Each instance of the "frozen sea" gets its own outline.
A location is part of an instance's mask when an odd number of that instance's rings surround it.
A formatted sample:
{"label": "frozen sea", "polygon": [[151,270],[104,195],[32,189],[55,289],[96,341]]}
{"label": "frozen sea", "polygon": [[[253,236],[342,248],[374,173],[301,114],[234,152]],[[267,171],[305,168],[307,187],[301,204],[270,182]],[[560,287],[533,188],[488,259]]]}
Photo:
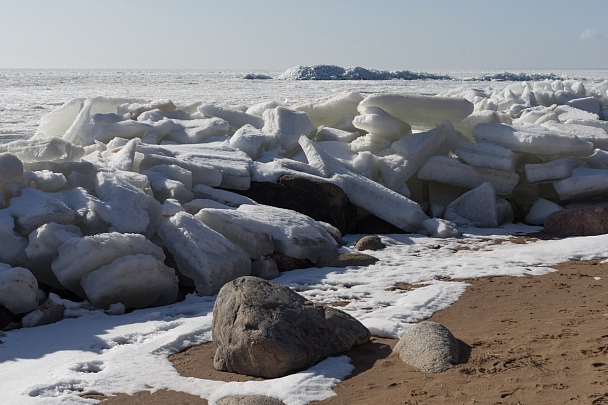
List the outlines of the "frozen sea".
{"label": "frozen sea", "polygon": [[[115,394],[150,390],[169,389],[202,396],[212,405],[225,396],[240,394],[268,395],[282,400],[289,405],[304,405],[333,395],[332,388],[351,373],[353,367],[348,356],[331,357],[308,369],[282,378],[244,383],[212,381],[180,376],[168,361],[167,356],[190,346],[212,340],[212,310],[215,298],[189,295],[184,301],[167,306],[137,310],[124,315],[110,315],[81,304],[64,301],[69,318],[56,323],[35,328],[17,329],[0,334],[0,403],[10,405],[94,404],[98,401],[81,397],[83,393]],[[548,266],[566,260],[608,258],[608,235],[541,241],[521,245],[508,242],[510,235],[534,232],[541,228],[509,224],[499,229],[463,229],[463,238],[436,239],[420,235],[381,235],[387,248],[373,253],[380,261],[364,268],[316,268],[286,272],[274,281],[289,286],[311,300],[322,303],[343,302],[349,304],[340,308],[360,320],[376,336],[399,337],[411,324],[453,304],[467,288],[467,280],[473,277],[539,275],[552,271]],[[388,92],[439,94],[459,87],[499,89],[511,83],[507,81],[468,81],[469,77],[502,72],[429,72],[450,75],[455,80],[321,81],[245,80],[243,74],[256,73],[276,77],[283,72],[248,71],[81,70],[0,70],[0,143],[32,136],[42,115],[72,98],[103,96],[143,98],[147,100],[170,99],[180,106],[201,100],[213,104],[249,105],[270,99],[290,103],[312,100],[349,89],[365,93]],[[608,79],[608,71],[550,71],[559,77],[583,79],[594,84]],[[352,251],[354,243],[362,235],[348,235],[343,252]],[[407,292],[390,288],[399,282],[418,286]],[[598,277],[604,272],[605,263],[598,267]],[[492,239],[503,239],[506,243],[494,244]],[[459,249],[465,242],[469,249]]]}
{"label": "frozen sea", "polygon": [[[303,81],[270,79],[266,80],[247,80],[242,77],[248,73],[263,74],[276,79],[281,71],[137,70],[60,70],[0,69],[0,143],[26,138],[34,134],[41,116],[73,98],[101,96],[139,98],[148,100],[169,99],[180,106],[199,101],[213,104],[240,105],[249,105],[269,100],[281,101],[288,104],[312,100],[336,93],[350,90],[365,93],[386,93],[390,92],[434,95],[460,87],[488,89],[499,89],[513,83],[508,81],[470,81],[466,79],[483,75],[494,75],[505,70],[465,71],[424,71],[430,73],[450,76],[455,80],[380,80],[358,81],[309,80]],[[513,73],[550,74],[565,78],[583,79],[593,84],[608,80],[608,70],[585,70],[579,71],[567,70],[540,71],[508,70]]]}

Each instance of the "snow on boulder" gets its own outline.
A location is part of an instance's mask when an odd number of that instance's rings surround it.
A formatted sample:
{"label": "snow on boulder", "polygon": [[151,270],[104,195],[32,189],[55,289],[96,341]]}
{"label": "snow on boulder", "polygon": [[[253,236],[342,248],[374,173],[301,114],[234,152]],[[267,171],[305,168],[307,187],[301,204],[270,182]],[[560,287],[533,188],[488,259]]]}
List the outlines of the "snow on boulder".
{"label": "snow on boulder", "polygon": [[11,267],[5,264],[0,263],[0,304],[5,307],[11,312],[15,314],[22,314],[36,309],[38,305],[37,293],[38,287],[37,281],[33,274],[27,269],[20,267]]}
{"label": "snow on boulder", "polygon": [[34,230],[44,224],[51,222],[55,222],[61,224],[74,224],[75,220],[75,213],[60,200],[48,194],[38,190],[30,188],[25,188],[21,190],[21,195],[10,200],[10,204],[9,208],[11,214],[16,220],[18,231],[24,235],[27,235]]}
{"label": "snow on boulder", "polygon": [[313,124],[318,127],[323,125],[343,129],[347,129],[352,127],[352,120],[358,114],[357,107],[364,97],[358,92],[344,92],[321,99],[294,105],[290,108],[308,113]]}
{"label": "snow on boulder", "polygon": [[477,187],[486,182],[490,182],[496,190],[497,194],[502,195],[510,195],[514,187],[519,183],[519,175],[513,172],[498,170],[482,167],[475,167],[464,164],[457,159],[444,156],[434,156],[427,160],[427,161],[418,172],[418,179],[427,180],[454,185],[471,189]]}
{"label": "snow on boulder", "polygon": [[316,133],[317,129],[310,119],[307,113],[301,111],[297,111],[279,106],[271,110],[264,111],[263,116],[265,124],[261,131],[275,138],[277,143],[282,147],[285,153],[290,153],[298,144],[298,140],[301,135],[311,139]]}
{"label": "snow on boulder", "polygon": [[582,141],[573,134],[566,134],[562,132],[558,132],[539,125],[529,125],[516,127],[504,124],[487,124],[483,123],[477,125],[473,131],[473,135],[478,142],[485,142],[494,143],[510,149],[515,152],[543,155],[572,156],[587,156],[591,154],[593,150],[593,144],[590,142]]}
{"label": "snow on boulder", "polygon": [[457,126],[465,118],[473,112],[474,107],[472,103],[463,98],[442,97],[404,94],[372,94],[364,99],[359,105],[359,111],[364,111],[370,107],[378,107],[395,117],[406,122],[416,129],[431,129],[445,120],[449,120]]}
{"label": "snow on boulder", "polygon": [[148,240],[143,235],[135,234],[126,234],[113,232],[77,238],[69,239],[58,248],[58,255],[51,265],[54,274],[64,287],[86,298],[80,282],[82,277],[108,264],[121,257],[140,254],[154,257],[159,262],[164,262],[165,256],[162,249]]}
{"label": "snow on boulder", "polygon": [[378,107],[370,106],[364,109],[360,115],[356,116],[353,120],[353,125],[355,128],[363,130],[374,135],[393,140],[396,140],[404,136],[411,134],[411,126],[407,123],[395,117]]}
{"label": "snow on boulder", "polygon": [[186,212],[181,212],[171,217],[164,219],[158,230],[158,234],[174,257],[180,272],[193,280],[199,295],[215,295],[224,284],[239,277],[251,274],[251,261],[248,255],[243,249],[202,223]]}
{"label": "snow on boulder", "polygon": [[447,206],[444,216],[446,220],[450,221],[460,226],[471,226],[483,228],[496,228],[499,224],[496,200],[497,200],[494,188],[490,183],[487,182],[474,189],[467,192],[455,200]]}
{"label": "snow on boulder", "polygon": [[207,117],[217,117],[223,119],[229,123],[231,128],[235,129],[235,130],[245,125],[250,125],[260,130],[264,125],[264,121],[260,116],[251,114],[238,110],[226,107],[209,104],[204,104],[196,108],[199,112]]}
{"label": "snow on boulder", "polygon": [[148,255],[138,254],[120,257],[110,263],[99,268],[83,276],[80,283],[89,301],[97,307],[106,308],[113,304],[122,303],[125,308],[142,308],[150,306],[167,290],[174,292],[173,303],[177,298],[177,286],[178,280],[173,269],[168,267],[155,257]]}

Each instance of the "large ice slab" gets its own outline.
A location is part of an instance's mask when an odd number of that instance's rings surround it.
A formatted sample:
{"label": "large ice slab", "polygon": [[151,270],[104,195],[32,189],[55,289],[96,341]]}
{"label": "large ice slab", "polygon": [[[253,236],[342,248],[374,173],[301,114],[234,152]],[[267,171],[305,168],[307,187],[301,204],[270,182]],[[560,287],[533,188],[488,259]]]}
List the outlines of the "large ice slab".
{"label": "large ice slab", "polygon": [[177,298],[177,278],[173,269],[169,268],[156,258],[150,255],[139,254],[120,257],[110,263],[84,275],[80,281],[82,287],[89,301],[97,307],[106,308],[113,304],[120,303],[126,308],[143,308],[151,305],[167,290],[175,291],[173,301]]}
{"label": "large ice slab", "polygon": [[266,145],[270,143],[274,138],[265,134],[261,131],[253,126],[249,125],[244,125],[235,132],[228,142],[228,145],[233,148],[244,152],[253,159],[257,159],[263,151]]}
{"label": "large ice slab", "polygon": [[352,121],[354,116],[358,115],[357,106],[363,100],[363,96],[357,92],[344,92],[321,99],[310,102],[302,103],[291,106],[293,109],[305,112],[308,114],[313,124],[318,127],[322,125],[343,129],[347,129],[352,127]]}
{"label": "large ice slab", "polygon": [[227,135],[230,129],[230,124],[226,121],[220,118],[215,117],[207,119],[181,120],[174,119],[170,121],[177,127],[165,135],[161,136],[163,142],[172,142],[182,144],[196,144],[207,141],[211,138]]}
{"label": "large ice slab", "polygon": [[601,169],[579,168],[572,169],[572,176],[554,183],[554,187],[561,200],[569,200],[608,195],[608,170]]}
{"label": "large ice slab", "polygon": [[9,207],[11,214],[16,220],[18,231],[24,235],[27,235],[41,225],[51,222],[55,222],[61,224],[74,224],[75,220],[75,213],[59,199],[55,198],[48,194],[38,190],[30,188],[25,188],[21,190],[21,196],[11,199]]}
{"label": "large ice slab", "polygon": [[485,228],[496,228],[499,224],[495,191],[493,186],[487,182],[465,193],[448,205],[445,211],[444,218],[455,223],[460,226],[471,226]]}
{"label": "large ice slab", "polygon": [[410,124],[413,128],[420,129],[430,129],[441,123],[445,120],[449,120],[455,125],[459,124],[462,120],[472,113],[474,108],[473,104],[463,98],[457,98],[403,94],[374,94],[365,98],[359,105],[359,110],[363,111],[369,107],[379,107],[388,113]]}
{"label": "large ice slab", "polygon": [[574,168],[582,166],[584,164],[581,160],[569,158],[565,158],[563,159],[557,159],[545,163],[533,164],[528,164],[524,165],[524,170],[526,181],[530,183],[543,182],[558,180],[570,177]]}
{"label": "large ice slab", "polygon": [[335,159],[305,137],[301,137],[300,144],[305,153],[310,165],[314,167],[331,182],[341,187],[354,205],[365,209],[376,216],[408,232],[414,232],[423,229],[423,221],[428,218],[419,205],[410,199],[387,188],[363,176],[346,169]]}
{"label": "large ice slab", "polygon": [[391,145],[391,149],[396,152],[396,155],[390,155],[378,158],[380,172],[382,176],[384,183],[388,188],[395,190],[404,184],[422,165],[428,158],[438,153],[439,149],[446,138],[446,134],[454,129],[441,125],[429,131],[413,134],[402,138]]}
{"label": "large ice slab", "polygon": [[411,134],[411,126],[407,123],[395,117],[378,107],[370,106],[364,109],[361,115],[356,116],[353,120],[353,126],[356,128],[381,137],[395,140],[407,135]]}
{"label": "large ice slab", "polygon": [[472,143],[466,142],[460,142],[455,152],[459,159],[470,165],[475,166],[485,167],[493,169],[513,172],[515,169],[515,161],[513,152],[509,149],[495,144],[483,142]]}
{"label": "large ice slab", "polygon": [[251,261],[247,253],[241,248],[187,213],[181,212],[172,217],[166,218],[159,227],[158,233],[166,245],[167,249],[173,254],[180,272],[194,281],[198,295],[215,295],[224,284],[239,277],[251,274]]}
{"label": "large ice slab", "polygon": [[546,217],[554,212],[560,211],[564,209],[564,208],[557,204],[548,200],[541,198],[539,198],[532,206],[529,211],[525,218],[525,222],[532,225],[543,225]]}
{"label": "large ice slab", "polygon": [[453,158],[442,156],[437,156],[429,158],[418,172],[418,177],[423,180],[427,180],[450,184],[471,189],[479,186],[486,182],[491,183],[499,195],[510,195],[513,189],[519,183],[519,175],[513,172],[498,170],[482,167],[475,167],[467,165]]}
{"label": "large ice slab", "polygon": [[482,123],[477,125],[473,131],[473,135],[478,142],[485,142],[494,143],[510,149],[515,152],[545,155],[572,156],[587,156],[591,154],[593,150],[593,143],[579,140],[576,136],[554,131],[539,125],[529,125],[516,127],[504,124],[486,124]]}
{"label": "large ice slab", "polygon": [[336,242],[321,224],[309,217],[294,211],[263,205],[243,205],[235,210],[203,210],[199,215],[203,222],[208,219],[219,227],[221,221],[223,221],[222,231],[226,232],[226,237],[236,242],[243,240],[245,235],[239,235],[239,228],[259,235],[259,243],[254,243],[249,250],[255,253],[254,259],[273,252],[261,253],[263,248],[269,250],[265,234],[269,236],[275,250],[288,256],[297,258],[306,259],[316,262],[321,256],[338,254]]}
{"label": "large ice slab", "polygon": [[259,116],[231,108],[209,104],[204,104],[196,108],[199,112],[208,117],[217,117],[223,119],[229,123],[231,128],[235,129],[235,130],[245,125],[250,125],[260,130],[264,125],[264,120]]}
{"label": "large ice slab", "polygon": [[135,234],[125,234],[113,232],[77,238],[69,239],[58,248],[58,255],[51,265],[54,274],[64,287],[86,298],[80,282],[83,276],[111,263],[115,260],[125,256],[141,254],[151,256],[162,263],[165,257],[162,249],[146,239],[143,235]]}
{"label": "large ice slab", "polygon": [[20,140],[0,145],[0,152],[6,152],[11,153],[19,158],[23,162],[34,162],[45,161],[66,162],[77,161],[84,156],[85,152],[83,148],[59,138],[42,138],[38,139]]}
{"label": "large ice slab", "polygon": [[228,239],[245,250],[251,259],[258,259],[262,256],[269,255],[275,251],[275,246],[271,234],[261,226],[259,222],[242,212],[232,209],[220,209],[206,208],[199,211],[194,217],[199,220],[212,229],[221,234]]}
{"label": "large ice slab", "polygon": [[95,190],[98,197],[104,204],[97,207],[96,213],[110,226],[109,230],[124,233],[144,233],[149,230],[148,227],[156,221],[160,215],[161,208],[158,202],[141,190],[119,176],[104,172],[99,172],[96,177]]}

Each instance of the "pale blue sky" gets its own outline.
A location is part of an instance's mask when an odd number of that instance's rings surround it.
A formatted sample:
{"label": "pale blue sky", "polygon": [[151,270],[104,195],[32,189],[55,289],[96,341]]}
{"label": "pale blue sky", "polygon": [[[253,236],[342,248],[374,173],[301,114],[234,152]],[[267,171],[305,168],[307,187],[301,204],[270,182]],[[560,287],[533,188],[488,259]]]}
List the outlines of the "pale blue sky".
{"label": "pale blue sky", "polygon": [[283,70],[295,65],[330,64],[394,70],[513,69],[608,69],[608,0],[513,0],[509,1],[475,0],[301,0],[236,0],[3,0],[0,4],[0,68],[169,68],[202,69]]}

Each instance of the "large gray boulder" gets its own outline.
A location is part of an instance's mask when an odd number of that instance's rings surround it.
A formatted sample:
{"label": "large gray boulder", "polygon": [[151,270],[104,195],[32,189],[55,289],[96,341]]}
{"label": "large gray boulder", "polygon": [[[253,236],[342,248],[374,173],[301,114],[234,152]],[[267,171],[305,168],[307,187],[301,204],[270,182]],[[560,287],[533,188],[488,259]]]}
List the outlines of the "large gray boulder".
{"label": "large gray boulder", "polygon": [[426,373],[436,373],[444,371],[450,368],[459,362],[460,350],[459,342],[446,327],[436,322],[426,321],[414,325],[407,330],[395,346],[393,350],[398,353],[401,359],[406,363]]}
{"label": "large gray boulder", "polygon": [[367,342],[370,338],[370,332],[361,323],[342,311],[312,303],[287,287],[255,277],[248,276],[239,278],[224,285],[218,295],[213,312],[213,337],[216,347],[214,366],[217,370],[268,378],[278,378],[309,367],[329,356],[349,351],[353,346]]}

